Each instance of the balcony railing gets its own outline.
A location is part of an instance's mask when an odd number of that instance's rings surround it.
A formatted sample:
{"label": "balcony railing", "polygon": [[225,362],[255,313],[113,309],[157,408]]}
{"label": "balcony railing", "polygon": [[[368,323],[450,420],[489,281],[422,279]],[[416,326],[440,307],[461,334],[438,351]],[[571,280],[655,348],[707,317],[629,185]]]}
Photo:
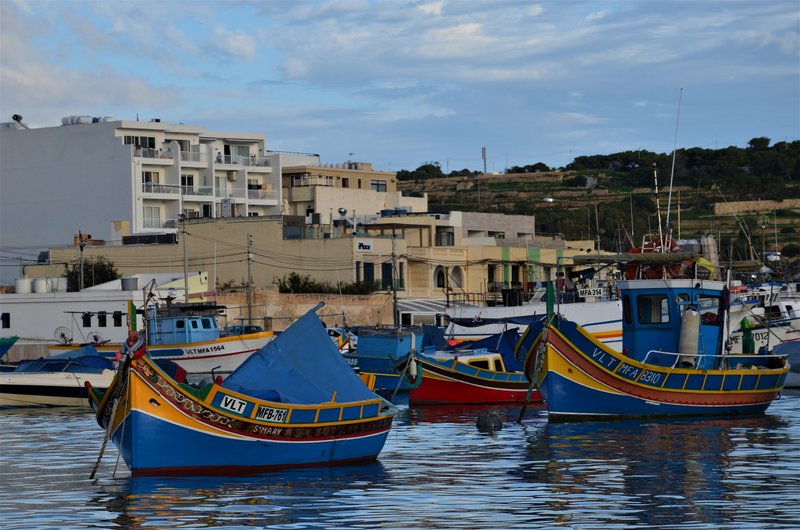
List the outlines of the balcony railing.
{"label": "balcony railing", "polygon": [[254,155],[249,156],[231,155],[223,155],[219,152],[216,156],[215,161],[217,164],[262,167],[270,167],[271,163],[269,159],[265,157],[258,157]]}
{"label": "balcony railing", "polygon": [[164,185],[156,183],[147,182],[142,184],[142,191],[146,193],[169,194],[176,195],[180,195],[180,187],[172,185]]}
{"label": "balcony railing", "polygon": [[278,195],[277,191],[273,190],[247,190],[247,198],[255,200],[277,200]]}
{"label": "balcony railing", "polygon": [[207,163],[208,158],[206,154],[201,152],[193,151],[180,151],[180,157],[181,161],[190,162]]}

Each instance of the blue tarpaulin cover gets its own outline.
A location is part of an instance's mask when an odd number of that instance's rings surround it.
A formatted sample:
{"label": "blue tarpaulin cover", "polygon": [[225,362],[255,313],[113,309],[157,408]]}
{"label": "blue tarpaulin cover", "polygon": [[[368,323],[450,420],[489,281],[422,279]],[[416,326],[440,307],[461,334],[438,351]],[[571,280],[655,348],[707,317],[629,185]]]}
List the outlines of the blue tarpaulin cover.
{"label": "blue tarpaulin cover", "polygon": [[248,358],[221,383],[221,387],[252,397],[295,404],[315,404],[331,401],[334,396],[337,403],[376,399],[376,395],[366,387],[337,349],[328,335],[323,323],[312,309],[269,343]]}

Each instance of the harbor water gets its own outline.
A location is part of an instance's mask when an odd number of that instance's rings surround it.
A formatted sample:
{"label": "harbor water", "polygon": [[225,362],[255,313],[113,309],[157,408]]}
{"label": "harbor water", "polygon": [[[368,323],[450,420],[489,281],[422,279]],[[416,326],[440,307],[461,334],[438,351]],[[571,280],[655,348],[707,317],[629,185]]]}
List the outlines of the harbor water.
{"label": "harbor water", "polygon": [[682,528],[800,528],[800,391],[785,391],[764,416],[736,418],[549,423],[542,405],[531,405],[518,425],[519,408],[493,408],[503,420],[502,429],[490,433],[479,431],[475,422],[485,407],[443,407],[409,408],[404,398],[398,398],[400,411],[379,461],[355,465],[282,471],[242,477],[133,478],[110,443],[94,480],[89,478],[101,448],[103,434],[88,409],[0,410],[0,528],[29,529],[104,528],[380,528],[403,529],[430,528],[573,528],[577,529]]}

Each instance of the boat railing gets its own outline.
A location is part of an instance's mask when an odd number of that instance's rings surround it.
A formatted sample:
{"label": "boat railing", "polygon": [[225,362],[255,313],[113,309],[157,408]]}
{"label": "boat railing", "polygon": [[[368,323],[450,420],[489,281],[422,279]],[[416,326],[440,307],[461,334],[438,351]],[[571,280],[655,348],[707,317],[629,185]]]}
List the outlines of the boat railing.
{"label": "boat railing", "polygon": [[[786,355],[781,355],[769,353],[757,354],[759,353],[741,354],[703,354],[671,352],[659,350],[649,350],[641,362],[644,364],[651,364],[671,368],[676,368],[682,359],[693,359],[698,357],[711,358],[719,361],[713,364],[717,366],[723,366],[736,367],[740,365],[748,368],[754,366],[772,366],[774,361],[778,361],[782,364],[786,359]],[[671,363],[664,363],[659,356],[663,356],[668,359],[672,359]]]}

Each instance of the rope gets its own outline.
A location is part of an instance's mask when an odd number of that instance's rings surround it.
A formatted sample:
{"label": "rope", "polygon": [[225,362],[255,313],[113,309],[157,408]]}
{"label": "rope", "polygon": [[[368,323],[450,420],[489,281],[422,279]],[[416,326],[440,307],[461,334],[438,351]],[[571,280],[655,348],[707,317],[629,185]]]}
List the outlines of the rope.
{"label": "rope", "polygon": [[[114,380],[114,388],[113,392],[117,395],[111,397],[114,401],[112,407],[111,413],[107,422],[105,434],[97,460],[90,475],[90,479],[94,479],[111,436],[113,421],[116,416],[117,409],[119,404],[122,399],[127,386],[128,377],[127,377],[131,362],[132,352],[126,342],[122,344],[126,354],[125,362],[121,363]],[[115,383],[120,382],[119,388]]]}
{"label": "rope", "polygon": [[537,345],[536,356],[534,362],[534,369],[523,406],[520,411],[517,423],[521,423],[529,403],[543,363],[544,356],[546,352],[549,329],[555,314],[551,314],[548,318],[539,340],[539,344]]}

